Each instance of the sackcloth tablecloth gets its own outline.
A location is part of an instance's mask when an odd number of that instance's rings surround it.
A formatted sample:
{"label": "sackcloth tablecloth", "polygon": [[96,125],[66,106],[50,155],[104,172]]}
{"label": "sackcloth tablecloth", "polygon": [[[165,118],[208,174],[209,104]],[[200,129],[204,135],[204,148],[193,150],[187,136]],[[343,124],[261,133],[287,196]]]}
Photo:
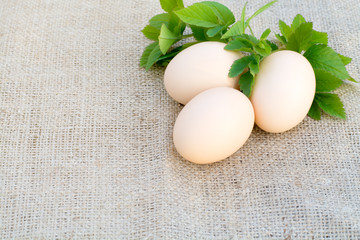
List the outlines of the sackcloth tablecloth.
{"label": "sackcloth tablecloth", "polygon": [[[183,160],[175,150],[172,141],[173,124],[182,107],[168,96],[162,83],[164,68],[156,67],[147,72],[139,66],[139,59],[145,46],[150,43],[140,32],[153,15],[163,12],[157,0],[0,0],[0,239],[326,239],[360,239],[360,97],[359,84],[347,83],[337,91],[344,103],[349,118],[345,121],[326,116],[319,122],[308,117],[297,127],[283,134],[268,134],[256,127],[247,143],[230,158],[215,164],[200,166]],[[298,12],[314,24],[314,30],[329,32],[329,45],[342,54],[354,58],[347,71],[356,79],[360,81],[360,2],[356,0],[279,0],[276,4],[253,20],[252,28],[257,36],[268,27],[278,33],[278,19],[289,23]],[[245,0],[218,0],[233,10],[238,20]],[[247,7],[248,16],[268,1],[249,1]],[[186,6],[192,4],[194,0],[184,0]]]}

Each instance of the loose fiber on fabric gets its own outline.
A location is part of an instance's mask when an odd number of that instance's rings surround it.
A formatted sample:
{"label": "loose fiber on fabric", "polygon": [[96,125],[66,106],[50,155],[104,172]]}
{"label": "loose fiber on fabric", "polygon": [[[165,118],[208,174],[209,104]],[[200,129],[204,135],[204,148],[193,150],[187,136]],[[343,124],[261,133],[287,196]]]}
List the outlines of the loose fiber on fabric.
{"label": "loose fiber on fabric", "polygon": [[[163,12],[157,0],[53,0],[1,0],[0,5],[0,239],[331,239],[360,239],[360,97],[359,84],[347,83],[337,91],[344,103],[348,118],[345,122],[325,115],[320,122],[307,118],[297,127],[282,134],[268,134],[256,127],[246,144],[231,157],[218,163],[201,166],[183,160],[174,147],[172,141],[172,127],[182,107],[169,97],[163,86],[163,68],[155,67],[147,72],[139,66],[139,59],[145,46],[150,43],[140,32],[154,14]],[[313,21],[315,30],[329,32],[329,45],[342,54],[354,58],[347,70],[356,80],[360,80],[360,3],[356,0],[337,1],[333,0],[279,0],[275,5],[254,19],[252,27],[257,35],[269,27],[276,32],[279,18],[288,23],[299,12],[309,21]],[[235,14],[238,20],[245,1],[222,0]],[[249,1],[247,7],[248,15],[268,1]],[[184,0],[187,6],[197,1]]]}

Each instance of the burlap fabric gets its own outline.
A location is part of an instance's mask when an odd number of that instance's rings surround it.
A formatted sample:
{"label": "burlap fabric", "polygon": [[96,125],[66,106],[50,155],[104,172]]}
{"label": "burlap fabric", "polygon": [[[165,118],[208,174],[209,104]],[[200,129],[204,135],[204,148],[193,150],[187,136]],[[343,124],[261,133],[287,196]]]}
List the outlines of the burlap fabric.
{"label": "burlap fabric", "polygon": [[[79,1],[1,0],[0,5],[0,239],[330,239],[360,239],[360,93],[358,84],[346,83],[338,92],[345,104],[348,119],[344,121],[325,116],[320,122],[307,118],[297,128],[282,134],[267,134],[256,127],[247,143],[231,157],[221,162],[205,166],[194,165],[184,160],[176,153],[172,141],[172,128],[177,115],[182,107],[171,99],[164,89],[162,81],[164,69],[158,67],[147,72],[137,65],[143,49],[149,42],[140,32],[152,15],[163,12],[157,0],[127,0]],[[329,32],[329,46],[354,59],[347,69],[355,79],[360,80],[360,5],[358,0],[322,0],[290,1],[280,0],[277,4],[254,20],[253,27],[257,35],[268,27],[276,31],[278,18],[289,22],[299,12],[313,22],[315,29]],[[224,4],[234,11],[238,20],[244,1],[222,0]],[[249,1],[247,13],[252,13],[267,1]],[[195,1],[184,0],[187,6]]]}

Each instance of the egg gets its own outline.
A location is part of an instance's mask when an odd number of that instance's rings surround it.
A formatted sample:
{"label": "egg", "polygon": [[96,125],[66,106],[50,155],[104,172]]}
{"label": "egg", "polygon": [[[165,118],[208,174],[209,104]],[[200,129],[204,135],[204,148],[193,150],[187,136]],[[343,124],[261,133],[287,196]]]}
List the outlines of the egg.
{"label": "egg", "polygon": [[170,96],[179,103],[185,104],[196,95],[205,90],[216,87],[227,87],[238,88],[238,77],[229,79],[228,74],[232,64],[236,60],[244,56],[241,53],[232,51],[225,50],[224,48],[227,44],[219,42],[209,41],[196,44],[189,47],[182,51],[171,60],[166,69],[164,75],[164,86]]}
{"label": "egg", "polygon": [[175,147],[179,154],[189,161],[199,164],[207,164],[219,161],[228,157],[234,153],[247,141],[252,131],[254,124],[254,112],[251,104],[248,98],[237,89],[226,87],[218,87],[203,91],[188,102],[180,112],[175,122],[173,130],[173,139]]}
{"label": "egg", "polygon": [[263,59],[259,67],[259,71],[255,78],[252,94],[250,98],[255,114],[255,121],[256,125],[267,132],[276,133],[284,132],[293,128],[299,124],[306,116],[312,104],[315,93],[316,83],[314,71],[311,65],[305,57],[297,52],[285,50],[275,52]]}

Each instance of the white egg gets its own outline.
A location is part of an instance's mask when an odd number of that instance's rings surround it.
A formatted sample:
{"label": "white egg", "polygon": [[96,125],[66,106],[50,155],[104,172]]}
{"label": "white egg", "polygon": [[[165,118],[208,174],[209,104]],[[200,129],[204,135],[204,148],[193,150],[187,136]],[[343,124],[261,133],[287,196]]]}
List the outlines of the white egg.
{"label": "white egg", "polygon": [[173,131],[173,139],[175,147],[180,154],[186,159],[194,163],[201,164],[207,164],[222,160],[228,157],[237,151],[246,141],[250,135],[254,125],[254,112],[251,104],[248,98],[238,90],[227,87],[218,87],[204,91],[196,96],[186,104],[179,114],[176,120]]}
{"label": "white egg", "polygon": [[284,50],[272,53],[261,62],[259,68],[259,72],[256,76],[252,94],[250,99],[254,109],[255,115],[255,123],[262,129],[268,132],[274,133],[278,133],[286,131],[298,125],[306,116],[314,99],[316,83],[314,71],[311,65],[305,57],[298,53],[293,51]]}
{"label": "white egg", "polygon": [[196,95],[205,90],[216,87],[227,87],[238,88],[238,77],[229,79],[228,74],[232,64],[235,60],[244,56],[241,53],[232,51],[225,50],[224,48],[227,44],[219,42],[202,42],[189,47],[181,52],[172,59],[165,70],[164,77],[164,85],[168,93],[172,98],[180,103],[185,104]]}

